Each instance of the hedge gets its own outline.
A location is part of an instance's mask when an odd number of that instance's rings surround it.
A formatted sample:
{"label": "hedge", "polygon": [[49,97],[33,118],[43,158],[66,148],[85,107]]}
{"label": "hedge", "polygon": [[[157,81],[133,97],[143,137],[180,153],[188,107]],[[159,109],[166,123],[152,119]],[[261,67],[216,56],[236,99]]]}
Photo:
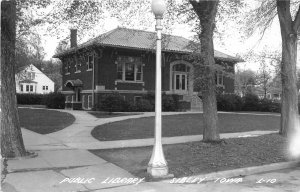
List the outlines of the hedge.
{"label": "hedge", "polygon": [[48,108],[60,109],[64,109],[65,107],[65,98],[63,94],[59,93],[49,93],[51,94],[47,94],[45,98],[44,103],[47,107]]}
{"label": "hedge", "polygon": [[27,105],[43,105],[44,103],[44,99],[46,95],[40,94],[17,94],[17,102],[18,104]]}
{"label": "hedge", "polygon": [[17,94],[17,102],[18,104],[29,105],[46,105],[47,109],[48,108],[65,109],[65,99],[63,94],[59,93],[50,93],[48,94]]}
{"label": "hedge", "polygon": [[[145,95],[136,103],[126,101],[119,93],[113,93],[105,95],[101,98],[101,99],[100,103],[95,105],[92,110],[102,111],[113,112],[145,112],[154,111],[155,109],[155,97],[154,93],[149,93]],[[162,111],[181,111],[189,109],[187,104],[183,104],[179,102],[179,97],[176,95],[170,95],[162,94]]]}
{"label": "hedge", "polygon": [[277,101],[272,100],[268,99],[259,99],[257,95],[252,94],[248,94],[243,97],[233,94],[219,94],[221,95],[217,95],[217,107],[219,111],[250,111],[271,112],[280,112],[281,106],[280,108],[280,103]]}

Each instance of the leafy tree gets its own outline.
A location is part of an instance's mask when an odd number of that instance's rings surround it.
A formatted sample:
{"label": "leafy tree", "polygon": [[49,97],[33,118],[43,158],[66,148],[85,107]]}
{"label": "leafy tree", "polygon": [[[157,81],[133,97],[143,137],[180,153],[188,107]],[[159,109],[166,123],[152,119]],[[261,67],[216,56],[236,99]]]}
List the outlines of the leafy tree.
{"label": "leafy tree", "polygon": [[202,80],[203,86],[202,92],[203,100],[203,112],[204,122],[203,141],[217,141],[220,139],[218,126],[217,125],[218,120],[217,111],[216,94],[215,71],[210,67],[215,64],[214,53],[213,35],[215,27],[215,18],[217,13],[219,1],[190,1],[194,11],[197,15],[200,21],[201,33],[200,31],[199,36],[201,48],[202,67],[196,66],[196,71],[204,76],[204,79]]}
{"label": "leafy tree", "polygon": [[16,19],[16,6],[15,1],[5,1],[1,2],[1,68],[1,153],[2,157],[8,157],[25,156],[26,153],[23,141],[19,122],[19,118],[17,109],[16,94],[16,89],[14,73],[15,63],[15,51],[16,31],[15,27]]}
{"label": "leafy tree", "polygon": [[264,1],[261,1],[256,9],[251,11],[248,15],[247,23],[248,29],[249,34],[253,34],[256,29],[260,29],[263,35],[266,30],[272,23],[273,19],[278,15],[281,30],[282,50],[281,76],[282,86],[282,94],[281,121],[280,134],[287,136],[289,132],[297,128],[298,105],[297,94],[297,88],[296,84],[297,80],[296,72],[297,50],[297,36],[299,32],[300,20],[300,6],[299,8],[300,1],[280,0],[268,0]]}
{"label": "leafy tree", "polygon": [[238,69],[235,74],[235,90],[237,94],[241,96],[245,96],[247,94],[253,94],[254,90],[254,86],[256,85],[256,81],[255,72],[251,70],[246,70],[240,71],[242,70]]}
{"label": "leafy tree", "polygon": [[257,75],[256,76],[256,84],[263,90],[264,98],[267,98],[267,93],[269,93],[270,89],[270,83],[272,78],[271,73],[271,71],[267,64],[265,60],[261,61],[259,70]]}

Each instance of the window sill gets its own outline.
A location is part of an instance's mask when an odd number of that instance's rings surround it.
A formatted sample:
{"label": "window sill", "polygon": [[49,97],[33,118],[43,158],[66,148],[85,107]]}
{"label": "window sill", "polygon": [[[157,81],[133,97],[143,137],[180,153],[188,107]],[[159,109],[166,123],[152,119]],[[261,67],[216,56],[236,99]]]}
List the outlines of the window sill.
{"label": "window sill", "polygon": [[144,81],[128,81],[120,80],[116,80],[115,83],[137,83],[144,84]]}
{"label": "window sill", "polygon": [[81,73],[80,69],[79,71],[75,71],[75,73]]}
{"label": "window sill", "polygon": [[70,75],[70,73],[65,73],[65,75]]}
{"label": "window sill", "polygon": [[88,69],[85,71],[93,71],[93,69]]}

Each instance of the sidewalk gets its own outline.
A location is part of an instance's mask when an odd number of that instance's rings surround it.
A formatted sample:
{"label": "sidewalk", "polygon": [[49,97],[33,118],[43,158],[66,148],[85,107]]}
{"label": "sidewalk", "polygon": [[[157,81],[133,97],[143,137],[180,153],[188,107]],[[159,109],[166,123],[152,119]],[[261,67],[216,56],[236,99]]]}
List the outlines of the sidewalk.
{"label": "sidewalk", "polygon": [[[156,114],[153,112],[147,112],[140,115],[124,116],[108,118],[97,118],[90,114],[84,111],[62,110],[62,111],[70,113],[75,116],[76,120],[72,125],[60,131],[46,135],[56,139],[62,142],[67,146],[74,148],[83,149],[102,149],[117,148],[130,147],[151,146],[154,142],[154,138],[142,139],[123,140],[111,141],[100,141],[91,136],[91,132],[96,126],[101,125],[108,123],[130,119],[153,116]],[[197,141],[202,140],[202,135],[192,135],[188,136],[166,137],[162,138],[162,144],[173,144],[180,143]],[[247,137],[256,136],[278,132],[276,131],[252,131],[250,132],[228,133],[220,134],[220,138],[224,138]],[[185,114],[189,113],[192,114],[201,112],[163,112],[163,115],[168,115]],[[244,113],[242,114],[257,115],[263,115],[261,114]],[[266,115],[272,115],[271,113]]]}
{"label": "sidewalk", "polygon": [[[33,158],[25,158],[13,160],[8,160],[6,169],[8,174],[7,174],[3,184],[3,191],[12,192],[10,191],[27,192],[35,192],[78,191],[87,191],[104,188],[120,186],[125,184],[106,184],[100,183],[107,178],[124,177],[133,178],[134,176],[113,164],[102,159],[85,150],[71,148],[67,146],[62,142],[48,136],[38,134],[28,130],[22,129],[23,136],[26,149],[34,152],[38,154],[38,156]],[[75,183],[61,182],[68,178],[80,178],[82,179],[95,178],[98,182],[86,183]]]}
{"label": "sidewalk", "polygon": [[[104,119],[99,119],[83,111],[65,111],[74,115],[76,119],[74,124],[58,132],[45,135],[38,134],[22,128],[24,142],[27,150],[33,151],[39,155],[34,158],[26,158],[15,160],[8,160],[6,169],[8,174],[7,174],[2,187],[2,191],[9,192],[13,191],[22,192],[43,192],[94,191],[143,191],[147,192],[162,191],[242,191],[262,191],[273,191],[274,187],[261,185],[258,188],[254,187],[250,176],[250,185],[243,181],[243,184],[221,184],[210,182],[211,183],[189,184],[174,184],[163,182],[153,182],[141,183],[137,185],[126,183],[106,183],[107,179],[118,178],[135,178],[130,173],[113,164],[90,153],[85,149],[98,149],[122,147],[144,146],[153,144],[153,139],[144,139],[101,142],[93,138],[90,134],[91,130],[97,125],[126,119],[153,116],[155,113],[146,113],[142,115],[126,116]],[[291,184],[287,189],[292,190],[297,189],[300,184],[300,170],[297,169],[283,175],[284,180]],[[200,140],[202,136],[199,135],[195,136],[187,136],[167,138],[163,138],[163,143],[167,144]],[[221,134],[222,138],[253,136],[268,133],[266,132],[248,132],[246,133],[239,133]],[[272,177],[273,173],[265,176],[263,177]],[[74,182],[81,181],[78,183],[70,183],[72,178]],[[166,113],[170,115],[175,113]],[[69,182],[65,180],[69,178]],[[280,187],[286,186],[282,184]]]}

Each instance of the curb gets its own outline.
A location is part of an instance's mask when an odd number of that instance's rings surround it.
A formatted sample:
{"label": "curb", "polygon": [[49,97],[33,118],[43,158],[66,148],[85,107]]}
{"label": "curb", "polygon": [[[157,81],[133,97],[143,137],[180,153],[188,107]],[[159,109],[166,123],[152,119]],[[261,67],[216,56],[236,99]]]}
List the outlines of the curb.
{"label": "curb", "polygon": [[[300,159],[296,161],[284,162],[280,163],[276,163],[260,166],[256,166],[244,168],[216,172],[205,174],[195,175],[186,177],[176,178],[177,179],[182,181],[177,183],[179,184],[183,184],[193,183],[188,181],[189,180],[193,180],[189,178],[199,178],[206,179],[203,181],[212,181],[217,179],[228,178],[226,179],[237,177],[241,177],[245,176],[250,175],[272,171],[280,170],[282,169],[291,168],[299,166],[300,168]],[[170,183],[174,178],[172,179],[164,180],[161,182],[166,182]]]}

